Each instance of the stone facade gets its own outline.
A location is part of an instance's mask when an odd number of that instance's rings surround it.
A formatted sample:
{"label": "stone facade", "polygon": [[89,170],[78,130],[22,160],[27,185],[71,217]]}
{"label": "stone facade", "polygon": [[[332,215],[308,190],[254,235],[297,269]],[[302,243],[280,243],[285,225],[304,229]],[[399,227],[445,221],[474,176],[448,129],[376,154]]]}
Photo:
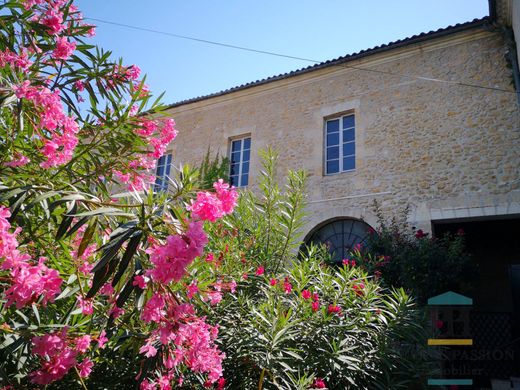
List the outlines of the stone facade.
{"label": "stone facade", "polygon": [[[252,143],[249,184],[254,190],[260,170],[258,150],[271,145],[280,152],[279,171],[281,175],[288,169],[304,168],[308,173],[308,218],[305,235],[321,222],[338,217],[361,218],[374,227],[376,223],[372,204],[376,200],[387,217],[398,214],[407,204],[410,208],[409,221],[418,228],[429,231],[433,220],[511,214],[520,214],[520,117],[512,82],[512,75],[504,57],[506,45],[501,34],[481,26],[377,53],[336,66],[331,66],[179,105],[174,105],[167,113],[176,120],[179,134],[172,146],[174,161],[198,166],[210,145],[212,151],[227,154],[231,138],[250,134]],[[355,171],[324,175],[324,119],[343,113],[354,113],[356,122],[356,167]],[[402,76],[413,75],[453,82],[497,88],[503,91]],[[355,67],[379,71],[360,70]]]}

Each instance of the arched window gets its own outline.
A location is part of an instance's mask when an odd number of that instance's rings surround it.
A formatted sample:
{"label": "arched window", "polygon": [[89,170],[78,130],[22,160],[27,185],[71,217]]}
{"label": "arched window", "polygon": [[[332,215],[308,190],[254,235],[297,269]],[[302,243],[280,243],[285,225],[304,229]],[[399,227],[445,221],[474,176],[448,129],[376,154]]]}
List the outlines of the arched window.
{"label": "arched window", "polygon": [[310,233],[305,241],[306,244],[314,243],[315,244],[323,244],[327,246],[334,262],[339,262],[348,256],[348,252],[357,244],[365,245],[368,239],[370,226],[364,222],[356,219],[343,218],[333,220],[325,223],[318,226]]}

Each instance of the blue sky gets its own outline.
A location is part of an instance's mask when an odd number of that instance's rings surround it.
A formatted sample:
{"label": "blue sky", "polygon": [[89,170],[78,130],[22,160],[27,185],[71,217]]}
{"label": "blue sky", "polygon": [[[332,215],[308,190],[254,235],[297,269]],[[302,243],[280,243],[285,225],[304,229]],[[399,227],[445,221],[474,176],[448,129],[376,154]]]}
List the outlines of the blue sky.
{"label": "blue sky", "polygon": [[[77,0],[77,4],[83,12],[84,16],[239,46],[323,61],[413,35],[482,17],[488,15],[488,0],[367,0],[363,1],[347,0],[153,0],[146,1],[128,0]],[[155,95],[165,91],[164,103],[170,103],[215,92],[252,81],[308,66],[308,62],[265,55],[171,37],[102,23],[94,22],[98,27],[93,43],[112,51],[116,57],[122,57],[127,65],[138,64],[147,76],[147,82]]]}

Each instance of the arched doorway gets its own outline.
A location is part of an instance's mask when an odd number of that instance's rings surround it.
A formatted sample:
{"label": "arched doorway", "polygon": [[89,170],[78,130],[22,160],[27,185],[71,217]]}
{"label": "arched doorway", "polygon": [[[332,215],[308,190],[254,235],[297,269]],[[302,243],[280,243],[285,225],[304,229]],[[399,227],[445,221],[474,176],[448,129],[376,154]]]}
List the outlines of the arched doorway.
{"label": "arched doorway", "polygon": [[366,245],[369,236],[371,227],[363,221],[351,218],[336,218],[327,221],[315,227],[307,236],[305,240],[305,244],[322,244],[326,245],[334,262],[339,262],[348,256],[348,252],[357,244]]}

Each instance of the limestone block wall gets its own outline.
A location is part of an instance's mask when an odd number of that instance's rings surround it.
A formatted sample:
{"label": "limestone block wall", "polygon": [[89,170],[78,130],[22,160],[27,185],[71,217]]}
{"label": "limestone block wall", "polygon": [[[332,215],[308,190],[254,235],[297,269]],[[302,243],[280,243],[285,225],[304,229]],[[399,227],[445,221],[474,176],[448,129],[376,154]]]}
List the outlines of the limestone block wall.
{"label": "limestone block wall", "polygon": [[[404,75],[413,75],[504,89],[508,92],[358,70],[340,66],[330,67],[172,108],[168,114],[175,118],[179,134],[173,145],[174,162],[198,165],[210,145],[213,152],[228,153],[229,139],[250,134],[252,143],[249,184],[254,189],[260,169],[258,150],[271,145],[280,152],[279,171],[282,175],[289,169],[304,168],[308,173],[308,210],[307,232],[323,220],[340,216],[362,218],[371,225],[376,224],[372,206],[375,199],[387,216],[395,215],[407,205],[411,206],[409,220],[413,225],[429,231],[433,220],[475,216],[520,213],[520,118],[512,83],[512,75],[504,60],[505,44],[500,33],[477,28],[351,61],[348,65]],[[339,113],[354,113],[356,122],[356,171],[324,175],[324,119]]]}

